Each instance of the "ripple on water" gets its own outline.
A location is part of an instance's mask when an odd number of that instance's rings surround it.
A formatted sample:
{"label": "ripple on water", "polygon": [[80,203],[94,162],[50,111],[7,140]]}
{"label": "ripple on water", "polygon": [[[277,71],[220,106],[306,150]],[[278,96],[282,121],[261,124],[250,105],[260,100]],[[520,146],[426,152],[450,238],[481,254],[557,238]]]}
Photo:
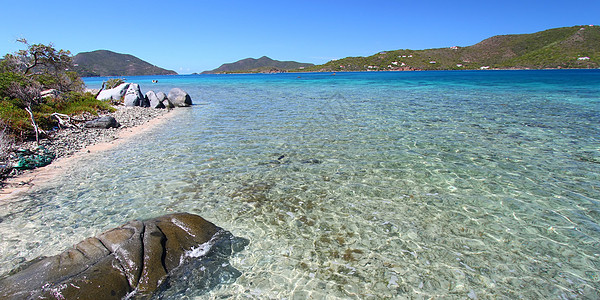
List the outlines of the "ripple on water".
{"label": "ripple on water", "polygon": [[[420,73],[416,74],[349,74],[332,78],[319,74],[297,77],[202,77],[184,84],[191,96],[204,104],[185,111],[181,117],[135,142],[89,158],[76,169],[10,206],[2,206],[0,229],[2,245],[0,270],[3,274],[29,258],[56,253],[82,239],[135,218],[147,218],[175,211],[196,213],[239,236],[250,239],[250,244],[229,261],[242,274],[233,282],[215,287],[206,295],[211,298],[329,298],[333,299],[432,298],[595,298],[600,297],[599,208],[600,165],[593,160],[598,154],[599,99],[586,91],[581,98],[568,86],[569,76],[539,86],[535,76],[559,76],[534,73],[497,73],[492,77],[478,73]],[[597,85],[578,85],[577,90],[597,90]],[[515,86],[514,75],[526,82]]]}

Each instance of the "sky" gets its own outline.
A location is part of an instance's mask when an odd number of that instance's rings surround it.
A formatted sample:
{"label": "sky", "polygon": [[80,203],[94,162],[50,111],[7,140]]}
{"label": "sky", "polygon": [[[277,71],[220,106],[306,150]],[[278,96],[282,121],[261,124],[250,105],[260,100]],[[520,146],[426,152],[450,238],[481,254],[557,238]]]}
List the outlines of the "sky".
{"label": "sky", "polygon": [[401,49],[422,49],[472,45],[493,35],[532,33],[552,28],[580,25],[600,24],[600,0],[559,1],[555,0],[521,0],[517,1],[459,0],[372,0],[366,1],[290,0],[266,1],[210,0],[130,1],[126,0],[78,1],[18,1],[0,0],[3,13],[0,19],[0,56],[24,48],[16,40],[23,37],[31,43],[53,44],[57,49],[69,50],[73,54],[103,49],[135,56],[155,65],[184,74],[214,69],[225,63],[230,63],[245,58],[267,56],[273,59],[322,64],[330,60],[353,56],[368,56],[381,51]]}

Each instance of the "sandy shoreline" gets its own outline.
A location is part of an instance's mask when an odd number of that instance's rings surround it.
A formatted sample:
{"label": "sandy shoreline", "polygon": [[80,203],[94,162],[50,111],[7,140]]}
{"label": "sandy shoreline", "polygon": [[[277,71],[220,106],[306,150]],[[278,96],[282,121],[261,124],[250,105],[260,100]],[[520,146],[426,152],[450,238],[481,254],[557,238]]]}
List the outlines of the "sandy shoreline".
{"label": "sandy shoreline", "polygon": [[7,178],[4,183],[4,185],[0,191],[0,203],[8,202],[17,200],[19,196],[32,190],[34,187],[43,185],[56,176],[61,174],[77,163],[82,159],[92,154],[108,150],[129,141],[134,137],[145,133],[165,123],[170,119],[176,116],[181,110],[175,109],[167,113],[154,117],[146,122],[132,127],[119,128],[113,140],[97,142],[78,150],[72,154],[57,158],[52,163],[47,166],[28,171],[16,176]]}

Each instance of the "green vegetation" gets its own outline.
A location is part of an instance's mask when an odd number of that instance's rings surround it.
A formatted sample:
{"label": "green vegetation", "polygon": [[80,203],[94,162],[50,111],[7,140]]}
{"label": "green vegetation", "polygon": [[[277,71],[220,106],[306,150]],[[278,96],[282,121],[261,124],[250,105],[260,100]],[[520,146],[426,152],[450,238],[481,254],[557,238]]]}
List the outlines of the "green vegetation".
{"label": "green vegetation", "polygon": [[600,68],[600,27],[585,25],[552,29],[530,34],[494,36],[472,46],[417,50],[406,49],[381,52],[368,57],[348,57],[343,59],[330,61],[324,64],[293,71],[368,71],[401,70],[452,70],[489,68],[512,69],[579,68]]}
{"label": "green vegetation", "polygon": [[21,50],[13,54],[6,54],[0,64],[0,131],[4,140],[13,139],[25,140],[35,136],[37,140],[41,132],[57,127],[57,120],[52,117],[53,113],[68,115],[80,114],[85,112],[95,114],[99,111],[113,110],[109,103],[97,100],[93,94],[83,92],[84,84],[76,73],[71,71],[72,67],[72,58],[68,51],[54,49],[52,45],[35,44],[31,45],[25,40],[19,40],[26,46],[26,50]]}
{"label": "green vegetation", "polygon": [[107,80],[105,84],[105,88],[107,89],[111,89],[116,87],[125,82],[123,79],[119,78],[114,78]]}
{"label": "green vegetation", "polygon": [[175,71],[165,69],[155,66],[132,55],[116,53],[108,50],[98,50],[96,51],[79,53],[73,57],[73,68],[79,76],[85,77],[106,76],[127,76],[150,75],[178,75]]}

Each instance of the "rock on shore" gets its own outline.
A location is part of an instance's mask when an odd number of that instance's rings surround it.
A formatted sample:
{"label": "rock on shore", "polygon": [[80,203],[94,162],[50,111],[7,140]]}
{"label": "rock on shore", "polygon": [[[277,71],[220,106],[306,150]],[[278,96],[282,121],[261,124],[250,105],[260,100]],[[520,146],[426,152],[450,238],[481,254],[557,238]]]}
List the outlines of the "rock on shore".
{"label": "rock on shore", "polygon": [[[225,268],[229,256],[234,252],[240,251],[248,244],[248,240],[239,238],[196,215],[184,213],[176,213],[144,221],[132,221],[94,237],[86,239],[58,255],[40,259],[0,281],[0,299],[99,299],[146,298],[157,293],[170,293],[169,288],[180,288],[179,281],[185,282],[203,280],[207,282],[209,287],[219,284],[221,279],[240,276],[239,270]],[[208,269],[213,271],[203,272]]]}
{"label": "rock on shore", "polygon": [[179,88],[174,88],[169,91],[168,97],[169,101],[175,106],[180,107],[186,107],[192,105],[192,101],[191,98],[188,93]]}
{"label": "rock on shore", "polygon": [[103,90],[98,94],[97,99],[100,100],[112,100],[119,101],[123,100],[123,105],[131,107],[136,106],[158,108],[187,107],[193,104],[192,100],[189,94],[180,88],[174,88],[169,91],[168,96],[161,92],[155,93],[154,91],[150,91],[145,94],[143,94],[139,85],[134,83],[124,83],[114,88]]}
{"label": "rock on shore", "polygon": [[100,128],[104,129],[113,128],[118,128],[120,125],[113,116],[104,116],[87,122],[83,125],[87,128]]}

